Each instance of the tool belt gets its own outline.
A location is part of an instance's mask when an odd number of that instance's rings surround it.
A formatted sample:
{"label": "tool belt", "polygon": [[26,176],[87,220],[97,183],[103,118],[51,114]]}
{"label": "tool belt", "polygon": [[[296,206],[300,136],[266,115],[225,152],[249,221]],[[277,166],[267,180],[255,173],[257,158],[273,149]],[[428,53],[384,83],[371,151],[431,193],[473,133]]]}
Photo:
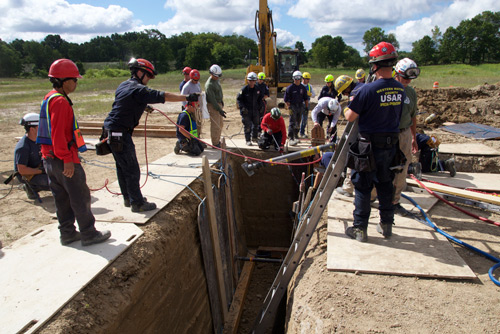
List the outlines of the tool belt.
{"label": "tool belt", "polygon": [[385,149],[392,148],[393,146],[398,144],[399,140],[399,133],[360,133],[358,137],[362,140],[370,141],[376,148]]}
{"label": "tool belt", "polygon": [[99,142],[95,145],[96,149],[96,154],[100,156],[106,155],[111,153],[111,148],[109,144],[108,143],[108,134],[107,130],[103,127],[102,129],[102,133],[99,139]]}
{"label": "tool belt", "polygon": [[376,170],[376,165],[375,160],[372,149],[372,144],[370,141],[359,138],[350,146],[347,159],[347,167],[348,167],[358,172],[370,172]]}

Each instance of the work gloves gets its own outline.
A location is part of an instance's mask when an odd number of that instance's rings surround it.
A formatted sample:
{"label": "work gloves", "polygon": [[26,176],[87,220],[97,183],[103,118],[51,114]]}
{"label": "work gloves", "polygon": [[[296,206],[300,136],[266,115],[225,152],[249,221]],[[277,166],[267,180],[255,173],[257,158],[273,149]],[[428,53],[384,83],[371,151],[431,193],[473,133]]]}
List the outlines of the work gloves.
{"label": "work gloves", "polygon": [[270,129],[268,129],[267,132],[270,136],[271,135],[273,134],[273,131]]}
{"label": "work gloves", "polygon": [[226,117],[226,112],[222,110],[218,112],[220,113],[222,117],[226,118],[227,116]]}
{"label": "work gloves", "polygon": [[152,113],[154,110],[154,108],[152,106],[148,105],[147,105],[144,110],[144,111],[148,113]]}

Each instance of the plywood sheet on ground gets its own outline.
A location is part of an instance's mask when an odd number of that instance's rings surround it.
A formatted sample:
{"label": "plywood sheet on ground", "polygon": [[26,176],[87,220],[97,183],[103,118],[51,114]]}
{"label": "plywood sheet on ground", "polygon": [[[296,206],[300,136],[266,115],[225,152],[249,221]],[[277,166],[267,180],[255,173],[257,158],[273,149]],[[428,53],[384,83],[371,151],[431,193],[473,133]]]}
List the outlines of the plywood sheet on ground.
{"label": "plywood sheet on ground", "polygon": [[423,174],[423,179],[425,179],[447,185],[452,187],[473,189],[492,191],[500,192],[500,174],[496,173],[466,173],[458,172],[454,177],[450,177],[448,173],[429,173]]}
{"label": "plywood sheet on ground", "polygon": [[482,156],[480,155],[488,156],[490,155],[495,156],[500,155],[500,151],[494,148],[485,145],[481,143],[443,143],[439,145],[439,152],[444,153],[462,155],[477,155]]}
{"label": "plywood sheet on ground", "polygon": [[446,126],[442,127],[443,130],[454,133],[462,135],[466,137],[477,139],[491,139],[500,138],[500,129],[495,127],[490,126],[471,122],[472,123],[465,123]]}
{"label": "plywood sheet on ground", "polygon": [[[247,146],[244,138],[232,138],[234,139],[225,138],[227,148],[236,148],[251,150],[260,150],[260,149],[256,143],[252,143],[252,146]],[[295,146],[288,146],[288,151],[291,152],[299,151],[304,150],[310,147],[311,147],[311,139],[300,139],[299,143]],[[272,152],[274,150],[270,149],[269,148],[268,152]],[[280,155],[279,151],[275,154]]]}
{"label": "plywood sheet on ground", "polygon": [[115,224],[97,223],[96,227],[101,230],[108,229],[112,234],[111,238],[105,243],[82,247],[80,242],[75,242],[68,246],[60,246],[58,224],[47,225],[20,239],[9,246],[0,250],[0,301],[0,333],[26,333],[33,332],[44,323],[61,308],[98,274],[135,241],[143,232],[136,226],[132,224]]}
{"label": "plywood sheet on ground", "polygon": [[[114,195],[104,188],[98,191],[91,193],[92,197],[92,203],[91,207],[96,220],[106,222],[129,223],[144,224],[155,214],[165,206],[192,182],[202,173],[201,164],[203,156],[207,156],[211,164],[220,159],[220,151],[211,148],[205,150],[199,157],[192,157],[185,154],[176,155],[172,153],[161,158],[155,162],[149,163],[148,170],[150,174],[145,185],[141,190],[143,195],[148,201],[156,203],[158,209],[150,211],[138,213],[132,212],[130,208],[123,207],[123,197],[120,195]],[[116,194],[120,192],[118,182],[115,182],[107,187]],[[140,184],[142,185],[146,177],[146,167],[143,166]]]}
{"label": "plywood sheet on ground", "polygon": [[328,205],[328,215],[327,266],[328,270],[372,273],[391,274],[409,276],[436,277],[463,279],[472,279],[476,277],[472,271],[446,239],[429,227],[412,219],[395,216],[395,224],[393,228],[393,236],[389,239],[385,239],[376,230],[376,225],[379,221],[378,210],[372,209],[368,231],[368,242],[362,243],[352,239],[345,235],[345,228],[352,225],[353,221],[352,213],[355,208],[351,201],[336,201],[332,199]]}

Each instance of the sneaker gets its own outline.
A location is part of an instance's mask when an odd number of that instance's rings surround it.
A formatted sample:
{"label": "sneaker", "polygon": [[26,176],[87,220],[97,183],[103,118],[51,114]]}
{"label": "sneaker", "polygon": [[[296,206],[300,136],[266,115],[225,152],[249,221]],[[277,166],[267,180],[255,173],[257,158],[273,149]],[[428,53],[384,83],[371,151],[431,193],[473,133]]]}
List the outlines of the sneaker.
{"label": "sneaker", "polygon": [[83,246],[88,246],[94,244],[101,243],[105,241],[110,238],[111,234],[111,232],[107,230],[103,230],[105,231],[95,231],[97,232],[95,236],[89,239],[81,240],[82,247]]}
{"label": "sneaker", "polygon": [[344,196],[351,197],[353,197],[353,193],[347,191],[341,187],[338,187],[334,190],[338,193]]}
{"label": "sneaker", "polygon": [[131,212],[141,212],[150,211],[156,209],[156,204],[151,202],[146,202],[146,201],[140,205],[134,204],[132,204]]}
{"label": "sneaker", "polygon": [[248,146],[252,146],[252,142],[250,141],[246,141],[246,145]]}
{"label": "sneaker", "polygon": [[393,205],[394,209],[394,214],[401,215],[399,216],[405,217],[409,215],[409,212],[403,207],[402,207],[400,203],[398,203]]}
{"label": "sneaker", "polygon": [[177,156],[180,152],[180,145],[179,141],[177,141],[174,148],[174,152]]}
{"label": "sneaker", "polygon": [[77,241],[81,240],[81,236],[80,232],[76,231],[71,235],[69,236],[60,236],[60,241],[61,245],[68,245],[76,241]]}
{"label": "sneaker", "polygon": [[378,230],[376,231],[380,233],[386,238],[390,238],[392,235],[392,225],[394,224],[388,223],[390,224],[385,224],[379,223],[376,228]]}
{"label": "sneaker", "polygon": [[308,138],[306,134],[299,134],[299,138]]}
{"label": "sneaker", "polygon": [[298,140],[296,139],[290,139],[289,141],[289,145],[292,146],[296,146],[298,144]]}
{"label": "sneaker", "polygon": [[454,158],[449,158],[451,159],[448,159],[444,162],[445,170],[449,172],[451,177],[453,177],[456,175],[455,160]]}
{"label": "sneaker", "polygon": [[[129,207],[131,206],[130,199],[126,198],[124,198],[124,205],[125,207]],[[143,197],[144,202],[147,202],[147,198],[145,197]]]}
{"label": "sneaker", "polygon": [[25,192],[26,192],[28,199],[29,199],[33,200],[38,198],[37,194],[29,187],[25,184],[24,183],[22,187]]}
{"label": "sneaker", "polygon": [[367,242],[367,231],[368,230],[360,228],[351,226],[345,230],[345,234],[351,238],[361,242]]}

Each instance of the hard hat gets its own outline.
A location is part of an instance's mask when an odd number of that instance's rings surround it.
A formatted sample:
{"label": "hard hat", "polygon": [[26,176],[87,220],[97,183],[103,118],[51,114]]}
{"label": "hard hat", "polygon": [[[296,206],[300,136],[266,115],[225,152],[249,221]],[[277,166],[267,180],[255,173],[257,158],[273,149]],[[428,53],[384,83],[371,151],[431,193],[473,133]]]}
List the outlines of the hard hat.
{"label": "hard hat", "polygon": [[210,74],[215,76],[218,77],[222,76],[222,71],[219,65],[214,64],[210,67],[209,72]]}
{"label": "hard hat", "polygon": [[353,82],[353,78],[350,77],[346,75],[340,75],[335,81],[335,85],[334,83],[335,89],[339,95]]}
{"label": "hard hat", "polygon": [[254,72],[249,72],[247,76],[247,80],[250,81],[257,81],[257,74]]}
{"label": "hard hat", "polygon": [[48,76],[52,78],[61,78],[59,79],[68,78],[83,78],[79,73],[78,68],[74,62],[68,59],[58,59],[52,63],[50,67]]}
{"label": "hard hat", "polygon": [[259,72],[258,75],[258,79],[263,80],[267,79],[266,78],[266,76],[264,72]]}
{"label": "hard hat", "polygon": [[329,74],[325,77],[324,81],[327,82],[333,82],[334,80],[334,76],[330,74]]}
{"label": "hard hat", "polygon": [[129,69],[133,71],[137,70],[141,70],[148,73],[151,78],[154,79],[157,74],[158,74],[155,69],[154,65],[152,63],[145,59],[139,58],[137,59],[133,58],[128,62]]}
{"label": "hard hat", "polygon": [[197,81],[201,79],[200,78],[201,76],[199,71],[195,69],[192,69],[189,73],[190,79]]}
{"label": "hard hat", "polygon": [[302,73],[299,71],[294,71],[292,76],[294,80],[301,80],[302,78]]}
{"label": "hard hat", "polygon": [[358,69],[355,74],[355,78],[358,80],[359,80],[365,77],[365,75],[366,75],[364,70],[362,69]]}
{"label": "hard hat", "polygon": [[182,71],[182,74],[191,74],[189,73],[193,70],[189,67],[185,67]]}
{"label": "hard hat", "polygon": [[419,76],[420,72],[420,69],[418,68],[416,62],[408,58],[404,58],[397,63],[395,67],[395,70],[398,75],[405,79],[415,79]]}
{"label": "hard hat", "polygon": [[335,111],[341,106],[336,98],[332,98],[328,103],[328,108],[329,110],[334,112]]}
{"label": "hard hat", "polygon": [[397,52],[392,44],[387,42],[380,42],[371,49],[369,53],[370,58],[369,63],[375,63],[380,66],[387,67],[393,66],[394,63],[398,56]]}
{"label": "hard hat", "polygon": [[311,79],[311,74],[308,72],[304,72],[302,76],[304,79]]}
{"label": "hard hat", "polygon": [[278,120],[281,116],[281,112],[279,108],[275,107],[273,108],[272,108],[270,112],[271,116],[274,120]]}
{"label": "hard hat", "polygon": [[20,120],[19,124],[23,126],[38,126],[39,124],[39,114],[37,113],[29,113],[25,115],[24,115],[22,119]]}

